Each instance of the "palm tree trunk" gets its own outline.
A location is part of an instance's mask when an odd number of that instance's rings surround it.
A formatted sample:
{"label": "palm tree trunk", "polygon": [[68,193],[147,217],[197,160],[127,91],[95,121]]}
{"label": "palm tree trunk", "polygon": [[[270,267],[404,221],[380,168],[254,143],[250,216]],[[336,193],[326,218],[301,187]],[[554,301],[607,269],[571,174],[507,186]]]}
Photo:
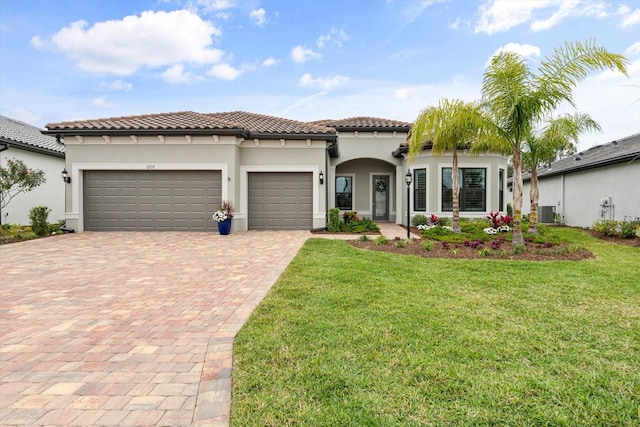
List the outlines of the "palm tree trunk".
{"label": "palm tree trunk", "polygon": [[513,228],[512,245],[515,246],[524,245],[524,240],[521,227],[522,205],[522,189],[523,187],[521,165],[521,149],[519,144],[514,147],[513,160],[513,210],[514,214],[513,223]]}
{"label": "palm tree trunk", "polygon": [[453,195],[452,200],[453,215],[452,222],[452,229],[454,233],[460,233],[461,231],[460,225],[459,206],[459,191],[458,168],[458,162],[457,151],[454,146],[453,151],[452,178]]}
{"label": "palm tree trunk", "polygon": [[532,170],[530,182],[530,204],[531,208],[529,220],[530,219],[529,229],[528,232],[531,234],[538,234],[538,209],[539,195],[538,182],[537,171],[534,166]]}

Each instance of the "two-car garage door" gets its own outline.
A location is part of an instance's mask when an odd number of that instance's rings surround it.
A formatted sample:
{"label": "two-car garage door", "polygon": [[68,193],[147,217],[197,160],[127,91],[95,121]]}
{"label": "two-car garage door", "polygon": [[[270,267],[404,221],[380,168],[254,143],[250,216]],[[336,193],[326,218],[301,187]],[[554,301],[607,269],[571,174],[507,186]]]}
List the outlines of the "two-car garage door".
{"label": "two-car garage door", "polygon": [[[84,172],[84,230],[104,231],[119,230],[161,230],[209,230],[216,229],[211,217],[221,204],[221,171],[161,170],[154,171],[140,170],[89,170]],[[250,172],[248,176],[248,228],[257,230],[312,229],[313,188],[311,173],[291,172]]]}
{"label": "two-car garage door", "polygon": [[93,171],[84,172],[84,206],[85,230],[105,231],[118,230],[130,231],[137,230],[143,231],[192,230],[204,231],[216,226],[210,216],[221,204],[221,171],[163,170],[152,171],[142,170],[125,171],[119,170]]}

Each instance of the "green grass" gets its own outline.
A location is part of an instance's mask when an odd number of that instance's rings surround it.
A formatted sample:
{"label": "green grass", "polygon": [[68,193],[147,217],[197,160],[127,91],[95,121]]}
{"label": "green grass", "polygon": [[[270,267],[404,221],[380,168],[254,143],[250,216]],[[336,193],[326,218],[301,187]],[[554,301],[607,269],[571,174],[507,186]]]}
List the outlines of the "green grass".
{"label": "green grass", "polygon": [[309,240],[235,339],[231,425],[274,426],[299,425],[328,426],[519,425],[561,425],[628,426],[640,424],[640,318],[639,249],[597,241],[584,232],[569,229],[559,231],[563,236],[594,251],[596,260],[543,262],[426,259],[357,249],[345,242],[319,239]]}

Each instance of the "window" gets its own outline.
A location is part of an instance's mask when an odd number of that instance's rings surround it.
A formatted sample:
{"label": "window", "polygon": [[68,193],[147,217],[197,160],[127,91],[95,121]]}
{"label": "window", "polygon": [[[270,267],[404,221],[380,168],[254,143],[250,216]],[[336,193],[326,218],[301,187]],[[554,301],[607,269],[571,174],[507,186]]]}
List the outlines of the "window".
{"label": "window", "polygon": [[[486,168],[459,168],[458,171],[460,191],[459,194],[459,201],[460,211],[486,211]],[[452,168],[442,168],[442,211],[453,211]]]}
{"label": "window", "polygon": [[352,199],[352,177],[348,176],[336,176],[336,188],[335,186],[336,201],[335,206],[341,210],[346,210],[350,211],[353,210]]}
{"label": "window", "polygon": [[499,173],[499,208],[498,206],[499,211],[504,211],[504,176],[505,170],[500,168]]}
{"label": "window", "polygon": [[414,211],[426,211],[426,198],[427,194],[426,179],[426,169],[414,169]]}

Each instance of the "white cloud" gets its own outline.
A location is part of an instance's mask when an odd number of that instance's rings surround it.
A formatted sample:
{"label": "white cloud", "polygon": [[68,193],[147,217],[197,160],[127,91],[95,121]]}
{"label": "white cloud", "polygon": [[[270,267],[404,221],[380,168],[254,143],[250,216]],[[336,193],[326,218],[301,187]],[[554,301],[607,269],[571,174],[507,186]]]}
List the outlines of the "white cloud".
{"label": "white cloud", "polygon": [[394,96],[396,99],[403,100],[408,99],[410,94],[410,89],[405,87],[403,88],[397,89],[394,94]]}
{"label": "white cloud", "polygon": [[119,79],[114,81],[108,82],[102,82],[100,83],[100,87],[101,87],[113,90],[129,92],[129,91],[133,90],[133,86],[131,83],[125,82]]}
{"label": "white cloud", "polygon": [[624,28],[640,23],[640,8],[633,10],[633,12],[625,15],[620,25]]}
{"label": "white cloud", "polygon": [[216,78],[224,80],[234,80],[248,69],[247,67],[237,68],[225,63],[219,64],[213,66],[207,71],[207,75]]}
{"label": "white cloud", "polygon": [[321,35],[318,39],[316,43],[318,48],[322,48],[328,45],[331,46],[342,47],[343,43],[349,40],[350,38],[343,29],[332,27],[329,33]]}
{"label": "white cloud", "polygon": [[335,87],[346,83],[349,79],[348,77],[337,75],[326,77],[319,77],[314,79],[311,74],[307,73],[300,78],[299,82],[300,86],[305,87],[319,87],[325,90],[329,90]]}
{"label": "white cloud", "polygon": [[78,67],[88,72],[122,75],[130,75],[143,67],[155,68],[182,62],[189,62],[201,64],[219,63],[223,53],[221,50],[211,48],[213,37],[221,34],[220,30],[194,13],[184,10],[170,12],[158,11],[144,11],[140,16],[134,15],[121,19],[96,23],[89,27],[86,21],[77,21],[63,28],[54,35],[50,42],[54,47],[76,61]]}
{"label": "white cloud", "polygon": [[540,31],[549,29],[557,25],[569,17],[580,16],[592,16],[599,18],[607,17],[606,6],[602,1],[592,1],[588,2],[577,0],[537,0],[515,1],[489,0],[480,6],[478,19],[475,26],[475,33],[481,33],[492,34],[508,30],[525,23],[530,22],[529,28],[533,31]]}
{"label": "white cloud", "polygon": [[540,57],[542,51],[536,46],[531,45],[527,44],[509,43],[504,46],[497,49],[485,63],[485,67],[489,65],[492,58],[502,52],[513,52],[518,54],[527,59],[533,57]]}
{"label": "white cloud", "polygon": [[640,55],[640,42],[636,42],[627,48],[625,51],[626,56],[631,56]]}
{"label": "white cloud", "polygon": [[405,3],[408,6],[402,11],[402,16],[406,21],[410,23],[416,20],[424,11],[426,9],[432,5],[439,2],[443,1],[445,0],[421,0],[417,1],[413,0]]}
{"label": "white cloud", "polygon": [[459,16],[454,22],[449,25],[449,28],[452,29],[456,30],[460,28],[461,22],[461,20]]}
{"label": "white cloud", "polygon": [[322,55],[313,51],[314,50],[304,48],[304,47],[298,45],[293,48],[290,53],[291,58],[294,62],[299,63],[303,63],[309,60],[314,59],[318,59],[322,57]]}
{"label": "white cloud", "polygon": [[206,11],[212,11],[223,10],[231,8],[235,6],[236,2],[235,0],[197,0],[197,5],[201,7]]}
{"label": "white cloud", "polygon": [[42,49],[45,47],[45,43],[43,42],[39,36],[35,36],[31,38],[30,43],[33,46],[37,49]]}
{"label": "white cloud", "polygon": [[114,104],[107,101],[105,97],[100,97],[95,99],[90,103],[94,106],[100,108],[110,108],[114,106]]}
{"label": "white cloud", "polygon": [[266,67],[270,67],[279,65],[281,61],[275,58],[271,57],[269,57],[262,62],[262,66]]}
{"label": "white cloud", "polygon": [[185,84],[193,82],[195,78],[191,72],[187,72],[185,73],[183,64],[175,64],[162,73],[161,74],[162,79],[168,83],[175,84]]}
{"label": "white cloud", "polygon": [[252,10],[249,15],[252,20],[259,26],[264,26],[266,22],[266,12],[264,8],[260,8],[258,9]]}

